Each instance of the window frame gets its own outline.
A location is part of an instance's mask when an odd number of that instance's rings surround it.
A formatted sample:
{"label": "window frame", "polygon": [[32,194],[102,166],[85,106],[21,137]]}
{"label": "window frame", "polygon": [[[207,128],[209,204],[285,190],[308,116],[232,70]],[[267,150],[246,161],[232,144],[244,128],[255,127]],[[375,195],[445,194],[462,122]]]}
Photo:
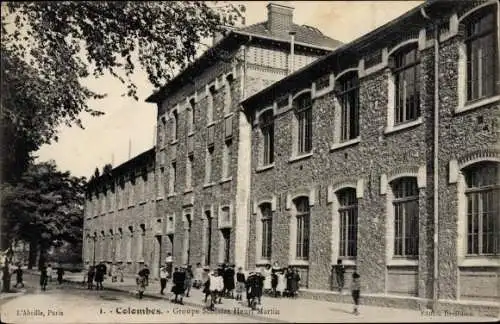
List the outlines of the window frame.
{"label": "window frame", "polygon": [[[391,181],[392,198],[391,205],[393,209],[393,226],[394,230],[393,245],[393,258],[419,259],[419,249],[420,211],[419,213],[420,203],[419,199],[420,193],[418,186],[417,178],[408,176],[398,178]],[[411,241],[415,249],[413,254],[408,252],[407,251],[407,240]],[[414,190],[413,195],[409,195],[404,191],[410,189]],[[416,228],[407,229],[407,225],[416,225]],[[401,224],[400,234],[398,237],[398,223]],[[415,212],[415,215],[408,215],[408,210]],[[415,204],[411,210],[406,207],[411,207],[411,203]],[[408,221],[408,216],[416,218]],[[402,214],[397,207],[402,207]],[[412,188],[407,186],[410,184],[415,186]],[[403,192],[402,193],[396,190],[400,188]],[[399,254],[398,247],[401,246],[400,252]]]}
{"label": "window frame", "polygon": [[[296,155],[299,156],[308,154],[312,153],[313,131],[313,115],[312,117],[313,103],[312,96],[309,90],[293,99],[293,102],[297,128],[295,143],[296,143]],[[308,99],[307,105],[301,105],[302,101],[300,100],[305,100]]]}
{"label": "window frame", "polygon": [[[340,124],[339,122],[340,132],[339,143],[342,143],[357,139],[360,135],[360,102],[359,93],[360,85],[358,73],[357,71],[350,71],[339,78],[336,82],[336,89],[337,87],[336,95],[340,109]],[[350,117],[350,113],[353,109],[355,117],[354,122],[355,136],[352,136],[350,131],[352,126],[350,123],[354,121],[345,117],[346,115]],[[354,109],[346,104],[351,102],[348,99],[353,96],[355,100],[355,105]],[[345,112],[349,109],[349,113]],[[349,84],[353,79],[354,81]]]}
{"label": "window frame", "polygon": [[259,205],[261,228],[260,238],[261,242],[260,249],[259,254],[260,252],[260,259],[265,260],[270,260],[272,256],[272,222],[273,214],[272,207],[272,203],[266,202]]}
{"label": "window frame", "polygon": [[[311,210],[308,197],[299,197],[294,200],[295,209],[296,229],[295,256],[295,260],[308,261],[310,252],[310,224]],[[305,208],[302,212],[299,207],[302,201]]]}
{"label": "window frame", "polygon": [[[417,121],[422,116],[421,105],[421,89],[422,83],[420,79],[422,75],[421,66],[421,58],[420,51],[417,43],[412,43],[401,48],[391,54],[392,67],[391,71],[394,84],[394,111],[393,126],[398,126]],[[403,94],[400,93],[401,89],[400,85],[401,77],[406,75],[404,73],[411,69],[415,69],[413,73],[413,83],[412,83],[414,95],[413,105],[413,110],[407,107],[407,99],[406,95],[409,85],[406,84],[407,79],[403,79],[404,88],[403,89]],[[403,62],[405,56],[412,52],[416,55],[411,63]],[[414,113],[414,118],[408,118],[408,113]],[[401,105],[401,96],[403,99],[403,105]],[[400,118],[400,111],[401,113],[401,121]]]}
{"label": "window frame", "polygon": [[274,163],[274,122],[275,122],[273,110],[267,110],[262,113],[259,117],[259,125],[262,138],[261,162],[261,166],[265,166],[270,165]]}
{"label": "window frame", "polygon": [[[339,252],[338,254],[340,259],[357,259],[357,242],[358,234],[357,236],[358,226],[358,201],[355,188],[351,188],[347,187],[336,192],[338,203],[339,231]],[[349,239],[350,229],[354,228],[354,239],[350,240]],[[354,241],[353,253],[350,253],[351,250],[349,241]],[[350,223],[351,217],[352,216],[354,225]],[[346,199],[349,204],[344,203]],[[352,211],[353,215],[348,213]],[[350,197],[347,195],[353,195]],[[353,198],[350,202],[349,200]]]}

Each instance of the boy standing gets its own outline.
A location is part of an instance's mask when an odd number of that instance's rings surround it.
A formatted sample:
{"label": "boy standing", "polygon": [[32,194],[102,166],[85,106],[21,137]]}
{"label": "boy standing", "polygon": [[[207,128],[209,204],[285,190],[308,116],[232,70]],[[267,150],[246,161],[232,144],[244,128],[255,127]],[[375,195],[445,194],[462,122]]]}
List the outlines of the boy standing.
{"label": "boy standing", "polygon": [[336,279],[339,292],[341,295],[344,285],[344,280],[345,268],[343,264],[341,259],[338,259],[337,261],[337,265],[335,269],[336,273]]}
{"label": "boy standing", "polygon": [[355,270],[352,276],[352,289],[351,287],[354,306],[353,314],[358,315],[359,315],[358,307],[359,303],[360,293],[360,276],[357,272],[356,270]]}
{"label": "boy standing", "polygon": [[166,288],[167,280],[167,279],[169,275],[166,266],[162,266],[160,269],[160,289],[160,294],[163,295],[164,293],[164,289]]}

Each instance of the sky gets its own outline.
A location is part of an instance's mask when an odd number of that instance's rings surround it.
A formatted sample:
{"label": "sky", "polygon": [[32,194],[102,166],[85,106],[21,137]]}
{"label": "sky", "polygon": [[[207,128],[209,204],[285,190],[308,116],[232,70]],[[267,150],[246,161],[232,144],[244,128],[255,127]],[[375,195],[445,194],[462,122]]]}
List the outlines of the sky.
{"label": "sky", "polygon": [[[124,90],[119,81],[109,76],[86,80],[85,84],[93,89],[109,94],[105,99],[89,102],[90,107],[105,112],[105,116],[95,117],[82,114],[81,118],[85,128],[81,129],[76,126],[70,127],[62,126],[59,130],[59,141],[42,147],[35,154],[37,161],[55,160],[59,168],[64,171],[69,170],[73,175],[89,177],[97,166],[100,170],[107,162],[116,166],[153,147],[156,127],[156,105],[144,102],[153,91],[153,87],[147,80],[145,73],[139,72],[133,76],[138,88],[139,101],[123,96]],[[295,8],[293,19],[296,24],[304,24],[318,28],[323,34],[346,43],[355,39],[384,24],[423,2],[424,1],[275,1],[289,4]],[[247,26],[267,20],[267,1],[241,1],[246,7],[245,17]]]}

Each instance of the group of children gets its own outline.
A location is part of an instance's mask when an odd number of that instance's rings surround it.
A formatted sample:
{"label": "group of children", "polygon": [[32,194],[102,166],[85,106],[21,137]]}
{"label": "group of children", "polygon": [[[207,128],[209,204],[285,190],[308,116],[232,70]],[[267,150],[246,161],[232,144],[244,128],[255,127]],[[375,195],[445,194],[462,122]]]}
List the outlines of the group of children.
{"label": "group of children", "polygon": [[264,280],[264,292],[271,296],[276,297],[289,297],[294,298],[297,296],[299,288],[299,283],[301,279],[298,270],[289,265],[287,268],[280,268],[276,262],[271,269],[271,265],[267,264],[264,270],[263,269],[265,279]]}

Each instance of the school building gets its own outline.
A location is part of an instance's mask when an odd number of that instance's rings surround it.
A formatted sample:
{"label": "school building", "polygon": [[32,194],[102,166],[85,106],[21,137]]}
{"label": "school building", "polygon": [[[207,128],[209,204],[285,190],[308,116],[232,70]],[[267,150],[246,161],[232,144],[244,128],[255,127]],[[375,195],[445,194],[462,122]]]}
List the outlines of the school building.
{"label": "school building", "polygon": [[157,145],[149,154],[148,179],[154,179],[146,204],[149,215],[131,206],[123,222],[114,216],[93,221],[90,232],[110,234],[110,218],[127,230],[128,222],[135,222],[128,235],[135,238],[144,227],[145,241],[153,242],[151,249],[127,261],[132,271],[134,262],[151,262],[156,268],[168,251],[174,254],[174,264],[197,263],[212,265],[225,261],[250,269],[275,261],[299,268],[303,295],[342,301],[346,297],[333,293],[336,287],[332,268],[340,258],[347,269],[347,280],[355,267],[360,274],[366,303],[408,307],[439,306],[448,310],[498,312],[500,256],[500,151],[498,130],[500,94],[498,54],[499,1],[428,1],[347,45],[330,39],[313,27],[293,25],[293,8],[275,3],[268,6],[268,22],[228,31],[213,47],[159,91],[147,99],[158,106]]}

